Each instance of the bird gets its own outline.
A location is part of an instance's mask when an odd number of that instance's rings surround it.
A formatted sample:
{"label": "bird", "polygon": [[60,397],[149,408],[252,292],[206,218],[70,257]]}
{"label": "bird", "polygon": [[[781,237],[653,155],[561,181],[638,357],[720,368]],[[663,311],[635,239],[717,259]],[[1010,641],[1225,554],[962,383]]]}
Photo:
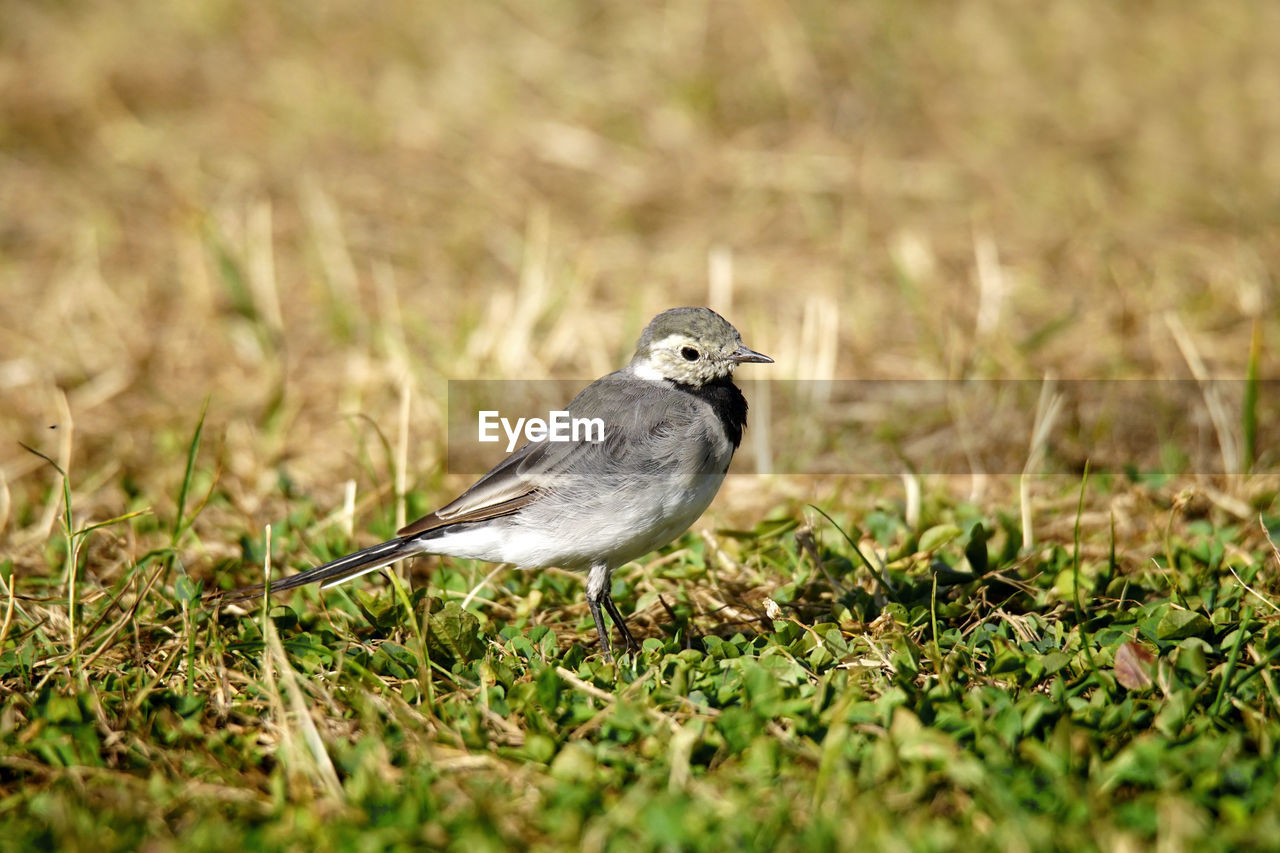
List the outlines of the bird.
{"label": "bird", "polygon": [[693,524],[716,496],[746,427],[748,405],[732,374],[743,363],[774,363],[771,358],[747,347],[735,327],[707,307],[681,307],[663,311],[646,324],[629,364],[585,386],[566,407],[573,418],[600,418],[604,431],[578,441],[530,441],[514,451],[451,502],[400,529],[395,537],[286,578],[221,594],[227,600],[242,600],[318,583],[325,589],[419,554],[447,555],[533,569],[551,567],[586,572],[586,599],[605,659],[612,660],[612,644],[601,613],[608,613],[629,653],[640,648],[611,597],[611,574],[621,566],[673,541]]}

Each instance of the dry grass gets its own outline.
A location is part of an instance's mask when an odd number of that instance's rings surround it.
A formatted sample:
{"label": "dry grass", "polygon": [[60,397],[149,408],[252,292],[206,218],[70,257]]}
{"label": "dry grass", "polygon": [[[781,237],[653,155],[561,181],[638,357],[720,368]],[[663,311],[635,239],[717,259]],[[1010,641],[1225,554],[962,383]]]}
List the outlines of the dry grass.
{"label": "dry grass", "polygon": [[[1189,375],[1163,314],[1180,316],[1216,375],[1243,375],[1252,320],[1273,340],[1276,187],[1280,186],[1280,70],[1271,8],[1116,10],[1104,4],[961,4],[914,14],[893,4],[756,3],[597,9],[565,3],[536,11],[487,3],[463,10],[400,3],[373,16],[341,2],[302,10],[232,3],[165,8],[16,6],[7,12],[0,80],[3,191],[2,432],[56,455],[74,424],[71,470],[78,510],[101,520],[132,506],[123,483],[153,501],[176,492],[175,454],[206,397],[240,524],[255,530],[284,509],[270,494],[277,469],[333,507],[351,470],[355,412],[393,434],[403,380],[413,387],[412,460],[426,472],[441,456],[444,378],[594,376],[619,364],[645,317],[668,305],[714,301],[757,347],[778,357],[769,378],[1014,376],[1159,377]],[[5,534],[11,546],[41,541],[50,471],[11,441],[0,452],[11,496]]]}

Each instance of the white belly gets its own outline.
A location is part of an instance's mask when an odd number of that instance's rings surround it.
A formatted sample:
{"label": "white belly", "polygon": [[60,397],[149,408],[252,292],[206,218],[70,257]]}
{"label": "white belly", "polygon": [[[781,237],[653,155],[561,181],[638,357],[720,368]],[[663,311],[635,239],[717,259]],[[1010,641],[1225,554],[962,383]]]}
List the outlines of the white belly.
{"label": "white belly", "polygon": [[587,507],[562,496],[551,496],[510,516],[458,528],[422,544],[425,552],[510,564],[523,568],[555,566],[581,570],[602,562],[613,569],[665,545],[686,531],[709,506],[724,479],[724,474],[701,474],[682,481],[655,482],[647,488],[623,487],[610,492]]}

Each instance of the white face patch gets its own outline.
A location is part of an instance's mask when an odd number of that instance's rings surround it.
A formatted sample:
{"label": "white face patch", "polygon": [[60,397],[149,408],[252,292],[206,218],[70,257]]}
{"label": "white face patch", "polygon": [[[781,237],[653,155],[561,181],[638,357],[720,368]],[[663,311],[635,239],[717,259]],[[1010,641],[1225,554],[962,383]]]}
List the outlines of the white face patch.
{"label": "white face patch", "polygon": [[684,334],[676,333],[667,336],[659,341],[653,342],[650,347],[652,352],[665,351],[673,351],[680,347],[687,345],[693,346],[696,342],[690,337]]}
{"label": "white face patch", "polygon": [[656,366],[650,361],[644,361],[636,365],[633,372],[636,377],[641,379],[653,381],[664,381],[666,378]]}
{"label": "white face patch", "polygon": [[[696,385],[700,385],[717,377],[732,374],[732,363],[721,364],[714,361],[703,343],[686,334],[674,333],[650,344],[647,359],[634,366],[633,371],[637,377],[652,380],[667,380]],[[686,359],[683,352],[687,347],[697,351],[698,357],[692,360]]]}

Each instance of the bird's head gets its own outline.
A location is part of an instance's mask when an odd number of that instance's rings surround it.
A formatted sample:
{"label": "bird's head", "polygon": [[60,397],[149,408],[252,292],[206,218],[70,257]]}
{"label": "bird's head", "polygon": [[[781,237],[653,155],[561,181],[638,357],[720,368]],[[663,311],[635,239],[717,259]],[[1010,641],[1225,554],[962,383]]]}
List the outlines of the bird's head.
{"label": "bird's head", "polygon": [[745,347],[737,330],[725,319],[710,309],[701,307],[686,307],[667,310],[654,318],[641,335],[630,368],[638,377],[653,380],[663,379],[696,387],[730,376],[740,363],[772,363],[773,359]]}

